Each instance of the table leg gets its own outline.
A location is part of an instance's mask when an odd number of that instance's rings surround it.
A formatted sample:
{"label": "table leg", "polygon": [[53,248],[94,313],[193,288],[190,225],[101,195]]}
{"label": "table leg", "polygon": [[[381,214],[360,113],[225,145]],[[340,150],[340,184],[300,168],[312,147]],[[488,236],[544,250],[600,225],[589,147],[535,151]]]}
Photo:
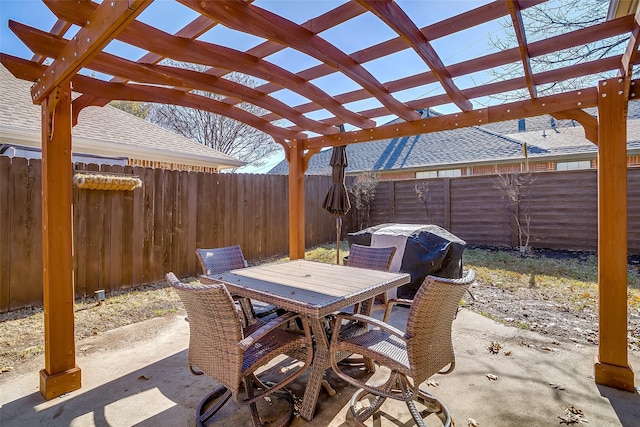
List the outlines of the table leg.
{"label": "table leg", "polygon": [[305,389],[300,414],[303,418],[309,421],[313,419],[317,401],[324,378],[324,374],[326,370],[330,365],[329,343],[321,319],[310,317],[308,318],[315,340],[315,352],[313,360],[313,364],[308,383]]}

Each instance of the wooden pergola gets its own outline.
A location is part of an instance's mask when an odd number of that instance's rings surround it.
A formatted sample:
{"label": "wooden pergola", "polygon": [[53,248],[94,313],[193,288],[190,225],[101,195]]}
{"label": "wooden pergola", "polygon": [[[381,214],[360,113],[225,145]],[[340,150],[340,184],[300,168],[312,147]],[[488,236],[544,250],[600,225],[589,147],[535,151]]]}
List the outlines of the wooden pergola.
{"label": "wooden pergola", "polygon": [[[32,101],[42,107],[42,180],[45,337],[45,366],[40,375],[40,390],[46,400],[81,387],[81,371],[75,360],[72,225],[71,129],[84,106],[104,106],[112,99],[172,104],[200,109],[234,118],[271,135],[283,148],[289,164],[289,238],[291,259],[304,258],[304,173],[310,157],[322,148],[438,131],[545,114],[576,120],[584,126],[586,137],[598,147],[598,225],[599,345],[595,361],[595,383],[634,391],[634,373],[627,359],[627,247],[626,116],[628,101],[635,96],[632,68],[636,61],[640,28],[640,14],[629,14],[583,29],[528,43],[521,11],[545,0],[496,0],[421,28],[414,23],[418,20],[395,1],[346,1],[300,24],[248,0],[216,1],[178,0],[195,18],[177,32],[170,33],[146,23],[141,15],[146,9],[166,7],[166,1],[153,4],[152,0],[103,1],[99,4],[87,0],[69,1],[43,0],[58,20],[48,32],[11,21],[8,25],[35,55],[29,60],[2,54],[1,61],[16,77],[32,81]],[[512,20],[518,46],[446,65],[433,41],[503,17]],[[531,58],[619,35],[629,37],[624,53],[538,73],[532,71]],[[395,36],[354,52],[345,52],[324,37],[325,33],[368,13]],[[408,50],[423,62],[422,71],[391,81],[380,81],[366,66],[372,62]],[[521,64],[523,76],[476,86],[460,87],[456,80],[466,75],[496,68],[513,63]],[[602,73],[610,75],[595,86],[546,96],[538,96],[539,85]],[[245,50],[207,41],[205,34],[219,26],[257,38],[261,42]],[[302,70],[276,65],[269,56],[290,49],[317,64]],[[528,90],[528,99],[487,107],[478,107],[478,98],[521,89]],[[348,80],[355,89],[335,95],[319,88],[314,80],[336,75]],[[147,52],[136,61],[110,54],[107,47],[114,39]],[[401,102],[400,92],[431,84],[438,84],[441,93]],[[222,77],[233,71],[251,76],[262,83],[250,88]],[[452,104],[457,112],[421,119],[420,109]],[[162,64],[164,59],[206,65],[204,73]],[[285,88],[306,100],[290,106],[274,95]],[[241,108],[242,102],[253,104],[265,111],[260,116]],[[401,119],[394,124],[377,125],[374,119],[391,116]],[[368,109],[346,108],[368,99],[378,106]],[[110,76],[107,80],[91,77],[85,70]],[[201,95],[205,91],[223,96],[221,101]],[[584,108],[597,107],[597,119],[585,112]],[[347,125],[347,132],[339,132],[339,125]],[[81,95],[72,99],[72,91]]]}

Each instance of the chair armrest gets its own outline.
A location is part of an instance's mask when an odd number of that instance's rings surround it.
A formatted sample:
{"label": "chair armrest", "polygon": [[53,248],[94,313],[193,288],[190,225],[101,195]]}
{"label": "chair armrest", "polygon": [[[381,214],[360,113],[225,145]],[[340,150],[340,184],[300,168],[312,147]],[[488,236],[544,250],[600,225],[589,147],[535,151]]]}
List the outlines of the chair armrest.
{"label": "chair armrest", "polygon": [[405,333],[397,328],[389,324],[375,318],[359,314],[354,314],[342,312],[338,314],[336,320],[336,328],[335,332],[332,337],[332,342],[336,341],[339,334],[340,329],[342,325],[342,320],[351,320],[359,322],[363,322],[372,325],[400,338],[406,339]]}
{"label": "chair armrest", "polygon": [[240,341],[239,345],[243,351],[245,351],[260,339],[275,329],[288,322],[299,317],[302,320],[305,332],[310,340],[310,337],[308,325],[306,322],[306,318],[297,313],[287,312],[271,320]]}
{"label": "chair armrest", "polygon": [[413,302],[411,299],[389,299],[387,302],[388,305],[402,304],[406,305],[411,306]]}

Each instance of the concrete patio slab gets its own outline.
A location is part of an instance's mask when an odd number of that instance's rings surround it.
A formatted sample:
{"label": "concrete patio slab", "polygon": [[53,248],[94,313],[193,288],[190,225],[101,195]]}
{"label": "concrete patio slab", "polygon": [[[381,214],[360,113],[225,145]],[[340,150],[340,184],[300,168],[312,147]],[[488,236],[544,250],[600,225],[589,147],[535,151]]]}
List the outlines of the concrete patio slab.
{"label": "concrete patio slab", "polygon": [[[590,426],[640,426],[640,395],[637,390],[640,383],[640,353],[630,353],[631,363],[636,370],[636,392],[632,393],[596,386],[593,379],[593,358],[598,347],[561,341],[529,331],[505,326],[462,308],[454,324],[454,332],[457,364],[453,374],[433,376],[438,386],[422,385],[426,390],[441,398],[449,408],[458,427],[468,425],[468,419],[473,419],[481,426],[543,426],[560,425],[570,406],[579,409]],[[77,363],[82,369],[82,389],[45,402],[38,391],[38,371],[43,365],[42,359],[33,360],[0,377],[0,426],[193,426],[196,404],[216,384],[212,379],[190,375],[186,362],[189,330],[183,315],[168,315],[118,329],[79,342]],[[328,370],[327,378],[336,391],[335,397],[321,392],[314,420],[309,422],[297,416],[292,426],[351,426],[354,422],[347,416],[349,399],[355,390]],[[251,424],[247,408],[229,402],[210,426],[238,426]],[[409,418],[405,405],[387,401],[375,425],[388,426],[406,425]],[[401,328],[406,319],[407,309],[397,307],[390,322]],[[295,396],[303,396],[304,375],[290,387]],[[502,347],[496,355],[488,350],[494,340]],[[499,378],[491,381],[487,373]]]}

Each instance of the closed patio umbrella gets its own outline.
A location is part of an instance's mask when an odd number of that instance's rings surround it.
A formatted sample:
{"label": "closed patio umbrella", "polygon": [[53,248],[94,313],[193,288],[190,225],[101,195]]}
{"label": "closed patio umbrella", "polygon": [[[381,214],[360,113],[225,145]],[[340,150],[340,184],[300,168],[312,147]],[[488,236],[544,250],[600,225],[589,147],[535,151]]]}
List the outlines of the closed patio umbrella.
{"label": "closed patio umbrella", "polygon": [[351,207],[349,198],[345,184],[345,170],[348,165],[346,150],[346,146],[338,146],[333,148],[330,163],[332,167],[332,184],[325,198],[322,207],[336,217],[336,240],[337,264],[339,264],[339,248],[342,223],[342,216],[346,215]]}

